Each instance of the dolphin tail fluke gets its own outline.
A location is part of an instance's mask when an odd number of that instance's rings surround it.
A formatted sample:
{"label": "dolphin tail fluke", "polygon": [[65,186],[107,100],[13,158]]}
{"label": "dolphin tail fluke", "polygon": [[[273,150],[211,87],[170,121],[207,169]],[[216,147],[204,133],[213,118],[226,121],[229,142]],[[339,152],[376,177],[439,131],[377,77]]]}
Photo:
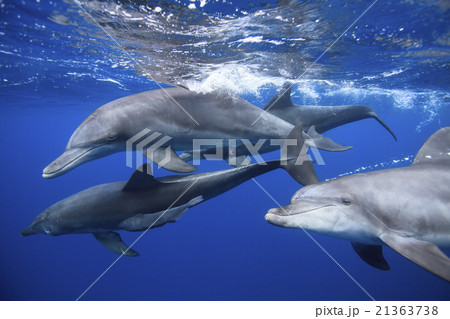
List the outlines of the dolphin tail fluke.
{"label": "dolphin tail fluke", "polygon": [[339,151],[344,151],[348,150],[352,148],[352,146],[347,146],[341,145],[335,142],[328,138],[322,137],[324,136],[320,134],[316,131],[315,126],[311,126],[308,131],[307,133],[303,133],[305,136],[305,145],[328,151],[338,152]]}
{"label": "dolphin tail fluke", "polygon": [[379,122],[385,129],[389,131],[389,132],[394,138],[396,142],[397,140],[397,138],[393,131],[389,128],[385,122],[380,118],[376,112],[372,110],[367,114],[372,118],[373,118]]}
{"label": "dolphin tail fluke", "polygon": [[319,183],[320,182],[314,170],[311,159],[306,156],[307,149],[304,145],[303,129],[303,125],[301,122],[290,132],[286,139],[288,141],[296,139],[296,143],[292,145],[284,145],[280,161],[281,167],[287,171],[296,181],[305,186],[311,184]]}
{"label": "dolphin tail fluke", "polygon": [[197,168],[181,159],[171,147],[171,146],[165,147],[167,148],[147,149],[143,154],[150,160],[158,165],[158,166],[173,172],[182,173],[187,173],[195,171]]}
{"label": "dolphin tail fluke", "polygon": [[94,236],[103,246],[117,254],[132,257],[136,257],[140,254],[128,247],[122,240],[119,234],[115,232],[99,232],[97,233],[93,233]]}
{"label": "dolphin tail fluke", "polygon": [[380,239],[394,250],[411,261],[448,282],[450,282],[450,259],[434,244],[430,242],[424,241],[411,237],[405,237],[390,233],[385,233],[380,236]]}
{"label": "dolphin tail fluke", "polygon": [[355,242],[351,242],[352,246],[355,251],[360,257],[364,261],[371,266],[384,271],[390,270],[390,267],[383,255],[382,246],[378,245],[368,245]]}

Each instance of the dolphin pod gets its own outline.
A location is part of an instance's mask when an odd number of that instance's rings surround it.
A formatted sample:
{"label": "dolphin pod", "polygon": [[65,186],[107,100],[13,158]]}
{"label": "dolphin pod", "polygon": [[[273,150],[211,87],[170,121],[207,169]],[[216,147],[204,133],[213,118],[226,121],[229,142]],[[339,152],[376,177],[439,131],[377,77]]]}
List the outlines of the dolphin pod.
{"label": "dolphin pod", "polygon": [[333,180],[304,187],[293,196],[288,206],[269,210],[265,218],[269,223],[284,227],[305,229],[351,241],[354,249],[361,258],[371,266],[384,270],[390,269],[382,253],[382,245],[386,245],[413,262],[450,283],[450,260],[439,248],[450,248],[450,175],[450,127],[446,127],[433,134],[421,148],[410,166],[347,176]]}
{"label": "dolphin pod", "polygon": [[[290,87],[286,85],[262,110],[232,94],[221,92],[202,94],[179,88],[143,92],[110,102],[93,112],[74,132],[67,145],[65,152],[44,170],[43,177],[50,178],[59,176],[86,162],[127,150],[127,141],[147,129],[158,135],[172,137],[163,144],[150,142],[142,150],[149,160],[169,170],[182,173],[195,171],[196,167],[184,161],[192,159],[192,140],[197,139],[247,139],[251,144],[260,139],[296,139],[296,146],[286,143],[280,160],[248,165],[222,171],[198,174],[168,176],[155,179],[148,163],[136,170],[128,181],[98,185],[75,194],[53,205],[36,217],[32,224],[20,233],[25,236],[41,233],[54,236],[77,233],[92,233],[99,242],[115,253],[127,256],[139,255],[124,243],[117,231],[142,231],[176,221],[191,207],[221,194],[252,178],[278,168],[286,170],[296,181],[305,186],[293,196],[290,205],[269,211],[265,216],[268,222],[277,226],[306,229],[349,240],[359,256],[370,265],[386,271],[390,268],[382,253],[382,245],[388,245],[402,255],[445,280],[450,281],[450,259],[437,247],[450,248],[450,193],[448,187],[450,180],[450,128],[442,129],[429,138],[417,155],[412,166],[349,176],[321,183],[315,174],[311,161],[306,158],[303,146],[319,148],[330,151],[341,151],[349,149],[323,137],[321,133],[344,124],[368,118],[376,119],[396,140],[395,134],[371,108],[359,105],[337,106],[300,106],[292,104]],[[234,151],[234,157],[248,157],[247,145],[241,144]],[[260,150],[262,154],[275,148],[265,143]],[[186,151],[180,157],[174,151]],[[231,150],[225,144],[224,149],[231,155]],[[201,154],[207,154],[211,149],[203,149]],[[165,161],[164,154],[169,154],[170,161]]]}
{"label": "dolphin pod", "polygon": [[[53,178],[61,175],[84,163],[126,150],[126,143],[144,130],[150,130],[157,134],[170,137],[169,141],[155,149],[156,139],[144,145],[149,151],[144,151],[144,155],[153,162],[168,170],[181,173],[193,172],[196,167],[183,161],[174,151],[192,150],[193,140],[198,139],[247,139],[254,143],[260,139],[284,139],[295,126],[249,103],[237,96],[226,92],[217,91],[206,94],[193,92],[181,87],[175,88],[152,90],[118,99],[104,105],[92,113],[76,130],[71,137],[63,154],[44,169],[43,178]],[[350,149],[339,145],[317,134],[312,138],[304,133],[306,141],[316,148],[332,151],[338,151]],[[170,157],[170,161],[163,161]]]}
{"label": "dolphin pod", "polygon": [[32,224],[20,233],[24,236],[41,233],[54,236],[58,235],[78,233],[93,233],[96,239],[107,248],[118,254],[129,256],[139,256],[136,252],[125,245],[116,230],[144,231],[150,228],[162,226],[167,223],[174,222],[181,217],[188,208],[221,194],[252,178],[278,168],[283,168],[300,183],[305,185],[318,182],[310,160],[305,158],[302,165],[295,165],[304,143],[301,124],[292,130],[288,138],[297,140],[297,144],[283,149],[282,160],[250,165],[217,172],[186,175],[168,176],[158,179],[152,177],[150,166],[146,164],[134,172],[128,182],[119,182],[100,185],[87,189],[69,197],[53,205],[36,217]]}

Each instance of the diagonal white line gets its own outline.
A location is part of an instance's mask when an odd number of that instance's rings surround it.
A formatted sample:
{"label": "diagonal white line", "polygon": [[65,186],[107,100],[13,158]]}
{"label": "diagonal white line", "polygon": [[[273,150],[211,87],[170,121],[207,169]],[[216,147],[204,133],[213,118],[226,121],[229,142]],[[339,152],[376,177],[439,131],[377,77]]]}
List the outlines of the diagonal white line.
{"label": "diagonal white line", "polygon": [[115,42],[120,49],[121,50],[143,71],[144,75],[149,76],[151,80],[155,82],[160,88],[164,92],[194,121],[197,125],[201,125],[187,112],[187,110],[180,105],[151,75],[151,74],[147,73],[143,67],[135,58],[131,56],[129,52],[124,49],[113,36],[94,19],[92,15],[85,10],[78,0],[73,0],[82,10],[87,16],[89,16],[96,25],[103,30],[104,33]]}
{"label": "diagonal white line", "polygon": [[141,239],[162,216],[164,216],[167,211],[171,209],[180,198],[198,181],[198,177],[184,190],[182,194],[180,194],[170,206],[151,224],[133,243],[124,251],[122,253],[104,272],[95,279],[92,283],[75,301],[79,301],[97,282],[116,264],[128,251],[130,249]]}
{"label": "diagonal white line", "polygon": [[318,243],[316,239],[300,225],[298,223],[278,202],[274,199],[268,191],[264,188],[253,178],[252,179],[280,208],[299,226],[318,247],[334,262],[335,262],[348,277],[373,301],[377,301],[367,292],[367,290],[363,288],[361,284],[357,281],[333,258],[323,246]]}
{"label": "diagonal white line", "polygon": [[[354,22],[323,52],[318,58],[311,63],[308,67],[297,79],[298,80],[313,66],[315,65],[320,58],[334,46],[336,42],[340,40],[340,38],[360,20],[375,4],[378,0],[375,0]],[[283,93],[279,95],[279,97],[266,109],[264,111],[253,123],[252,125],[253,125],[267,112],[268,112],[273,105],[295,84],[291,83],[287,89],[285,89]]]}

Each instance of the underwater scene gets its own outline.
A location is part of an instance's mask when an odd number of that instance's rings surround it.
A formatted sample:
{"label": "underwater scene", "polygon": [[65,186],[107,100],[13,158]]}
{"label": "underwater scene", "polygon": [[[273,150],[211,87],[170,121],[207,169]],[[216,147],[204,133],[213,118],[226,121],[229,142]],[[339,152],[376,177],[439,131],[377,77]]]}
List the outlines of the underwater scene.
{"label": "underwater scene", "polygon": [[445,0],[299,1],[174,0],[162,1],[0,0],[0,133],[3,149],[0,164],[2,184],[0,300],[307,300],[412,300],[450,300],[450,33],[450,2]]}

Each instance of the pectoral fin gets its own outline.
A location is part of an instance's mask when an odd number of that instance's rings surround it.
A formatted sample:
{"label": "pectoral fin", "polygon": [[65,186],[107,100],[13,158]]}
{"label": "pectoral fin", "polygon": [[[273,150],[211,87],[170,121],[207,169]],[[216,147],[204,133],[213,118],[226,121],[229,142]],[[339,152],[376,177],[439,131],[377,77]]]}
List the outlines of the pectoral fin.
{"label": "pectoral fin", "polygon": [[447,281],[450,282],[450,259],[433,243],[424,241],[411,237],[405,237],[397,235],[393,233],[383,233],[379,238],[397,252],[411,261],[422,267],[430,272]]}
{"label": "pectoral fin", "polygon": [[352,246],[355,251],[361,258],[364,261],[371,266],[384,271],[390,270],[389,264],[388,264],[383,255],[382,246],[378,245],[368,245],[355,242],[351,242]]}
{"label": "pectoral fin", "polygon": [[189,151],[186,151],[179,155],[179,156],[183,161],[188,162],[193,160],[193,152]]}
{"label": "pectoral fin", "polygon": [[115,232],[99,232],[97,233],[93,233],[94,237],[105,247],[114,252],[120,255],[123,255],[131,257],[136,257],[140,255],[138,253],[127,246],[122,240],[119,234]]}
{"label": "pectoral fin", "polygon": [[341,145],[335,142],[328,138],[322,137],[324,136],[318,133],[317,133],[314,126],[311,126],[307,133],[303,133],[305,134],[305,145],[328,151],[333,151],[335,152],[340,151],[344,151],[348,150],[352,148],[352,146],[347,146]]}
{"label": "pectoral fin", "polygon": [[169,146],[165,148],[159,148],[155,149],[151,148],[145,150],[144,155],[150,160],[155,163],[159,166],[170,171],[181,173],[186,173],[195,171],[197,168],[191,164],[187,163],[180,158],[172,148],[173,147]]}

